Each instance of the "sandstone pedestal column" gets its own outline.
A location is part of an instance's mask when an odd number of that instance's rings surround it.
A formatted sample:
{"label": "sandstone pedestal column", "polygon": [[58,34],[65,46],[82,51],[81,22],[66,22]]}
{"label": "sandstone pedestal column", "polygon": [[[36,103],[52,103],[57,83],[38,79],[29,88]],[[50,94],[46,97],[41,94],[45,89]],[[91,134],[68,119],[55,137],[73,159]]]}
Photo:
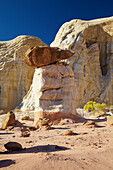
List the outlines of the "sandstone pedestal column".
{"label": "sandstone pedestal column", "polygon": [[33,90],[35,97],[35,115],[34,124],[36,124],[37,120],[40,118],[48,118],[53,121],[58,120],[59,120],[62,118],[74,118],[75,116],[76,111],[75,109],[76,101],[78,98],[76,88],[74,81],[74,75],[72,70],[70,66],[68,65],[53,64],[51,65],[45,66],[41,68],[35,69],[35,71],[33,81]]}
{"label": "sandstone pedestal column", "polygon": [[78,96],[76,88],[74,81],[74,75],[72,70],[70,66],[65,63],[56,63],[61,60],[66,59],[70,57],[74,54],[72,51],[68,50],[62,50],[58,48],[45,46],[47,47],[35,47],[29,50],[28,51],[24,59],[24,62],[35,69],[32,86],[32,91],[34,98],[35,110],[34,123],[35,125],[38,119],[39,121],[39,118],[48,118],[52,121],[59,120],[62,118],[75,118],[76,109],[75,104],[76,104],[76,100],[78,100]]}

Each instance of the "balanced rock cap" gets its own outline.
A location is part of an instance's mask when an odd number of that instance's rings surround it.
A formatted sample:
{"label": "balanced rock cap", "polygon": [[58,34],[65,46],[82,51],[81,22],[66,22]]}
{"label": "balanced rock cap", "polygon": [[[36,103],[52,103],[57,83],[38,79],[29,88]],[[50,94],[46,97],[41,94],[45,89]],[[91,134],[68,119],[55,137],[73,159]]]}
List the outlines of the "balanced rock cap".
{"label": "balanced rock cap", "polygon": [[37,68],[47,65],[58,62],[59,61],[65,59],[67,59],[74,55],[74,52],[73,52],[69,50],[63,50],[57,47],[41,46],[36,47],[38,46],[35,47],[30,49],[26,52],[24,59],[24,62],[28,65],[34,68]]}

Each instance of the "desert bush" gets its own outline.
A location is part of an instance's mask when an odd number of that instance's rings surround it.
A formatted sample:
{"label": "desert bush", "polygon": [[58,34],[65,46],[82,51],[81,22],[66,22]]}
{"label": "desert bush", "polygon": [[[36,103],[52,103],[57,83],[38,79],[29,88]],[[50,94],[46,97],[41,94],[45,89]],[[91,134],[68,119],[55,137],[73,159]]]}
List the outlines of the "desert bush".
{"label": "desert bush", "polygon": [[91,101],[88,101],[84,106],[84,108],[83,109],[87,111],[91,111],[94,110],[94,106],[95,102]]}
{"label": "desert bush", "polygon": [[91,111],[94,110],[93,105],[91,104],[87,104],[83,106],[85,107],[83,109],[87,111]]}
{"label": "desert bush", "polygon": [[102,110],[102,111],[106,109],[106,105],[107,104],[103,103],[102,104],[91,101],[89,101],[84,105],[83,109],[89,112],[92,111]]}
{"label": "desert bush", "polygon": [[97,103],[94,105],[94,109],[97,110],[103,110],[101,111],[105,110],[106,106],[106,104],[105,103],[99,104],[101,103]]}

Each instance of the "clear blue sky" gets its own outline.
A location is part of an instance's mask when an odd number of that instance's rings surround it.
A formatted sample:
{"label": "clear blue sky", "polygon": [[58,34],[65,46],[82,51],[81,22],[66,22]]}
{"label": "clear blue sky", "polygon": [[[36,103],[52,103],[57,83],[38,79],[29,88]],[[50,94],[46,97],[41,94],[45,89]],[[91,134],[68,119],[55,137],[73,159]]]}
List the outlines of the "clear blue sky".
{"label": "clear blue sky", "polygon": [[113,16],[113,0],[61,0],[0,0],[0,41],[10,40],[18,36],[19,35],[29,35],[38,37],[42,39],[45,43],[49,45],[54,39],[55,36],[62,24],[73,19],[81,19],[88,20],[98,18],[108,17]]}

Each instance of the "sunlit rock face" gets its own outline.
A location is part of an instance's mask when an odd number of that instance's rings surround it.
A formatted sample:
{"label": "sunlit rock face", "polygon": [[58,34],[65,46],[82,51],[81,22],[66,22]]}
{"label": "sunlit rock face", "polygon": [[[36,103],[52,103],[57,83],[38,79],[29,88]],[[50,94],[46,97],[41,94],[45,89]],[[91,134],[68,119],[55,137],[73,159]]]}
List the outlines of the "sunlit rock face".
{"label": "sunlit rock face", "polygon": [[30,87],[32,81],[34,70],[34,69],[28,67],[23,61],[23,59],[27,50],[32,47],[42,45],[40,46],[46,45],[38,38],[37,38],[29,36],[18,36],[18,37],[10,41],[1,41],[0,44],[0,109],[2,109],[6,112],[9,110],[13,109],[20,104],[23,98],[27,93]]}
{"label": "sunlit rock face", "polygon": [[62,118],[70,118],[75,119],[74,115],[76,114],[76,107],[78,102],[79,96],[77,89],[76,84],[74,81],[74,75],[71,67],[63,63],[61,64],[53,64],[39,68],[35,69],[35,74],[34,72],[33,80],[30,91],[23,101],[23,105],[21,109],[22,110],[24,111],[29,109],[33,109],[35,113],[34,120],[34,124],[36,124],[37,120],[40,118],[48,118],[53,121],[58,120]]}
{"label": "sunlit rock face", "polygon": [[30,66],[34,68],[40,68],[40,67],[55,63],[63,59],[66,59],[71,57],[71,55],[72,57],[74,53],[69,50],[61,50],[61,49],[56,47],[42,46],[36,46],[36,47],[29,49],[26,53],[24,60],[25,63]]}
{"label": "sunlit rock face", "polygon": [[70,114],[76,114],[76,103],[78,99],[78,93],[76,90],[76,85],[74,81],[74,75],[72,70],[70,66],[66,65],[52,64],[35,70],[34,76],[33,79],[33,90],[35,102],[35,123],[40,117],[44,118],[42,117],[50,118],[48,119],[53,120],[65,117],[70,116]]}
{"label": "sunlit rock face", "polygon": [[[74,81],[74,74],[71,67],[66,63],[65,62],[57,63],[55,62],[71,57],[74,53],[69,50],[62,50],[58,48],[44,47],[37,47],[27,52],[27,56],[25,56],[25,63],[32,67],[36,67],[34,75],[32,84],[27,96],[25,97],[23,101],[23,105],[21,109],[22,110],[24,111],[29,109],[33,109],[35,113],[34,120],[34,124],[36,124],[40,117],[41,118],[48,118],[53,121],[58,120],[65,117],[70,117],[74,118],[74,117],[76,113],[76,104],[79,96],[77,91],[76,90],[76,85]],[[41,68],[36,68],[39,67]]]}
{"label": "sunlit rock face", "polygon": [[77,106],[82,106],[89,100],[94,100],[97,102],[105,102],[110,105],[111,104],[113,104],[113,17],[109,17],[111,18],[100,19],[88,21],[76,20],[76,19],[66,23],[62,25],[57,34],[54,41],[52,42],[51,47],[58,47],[62,49],[70,49],[74,51],[75,52],[74,56],[64,61],[66,62],[71,66],[74,73],[74,80],[77,86],[77,89],[79,93],[80,97],[78,101]]}

